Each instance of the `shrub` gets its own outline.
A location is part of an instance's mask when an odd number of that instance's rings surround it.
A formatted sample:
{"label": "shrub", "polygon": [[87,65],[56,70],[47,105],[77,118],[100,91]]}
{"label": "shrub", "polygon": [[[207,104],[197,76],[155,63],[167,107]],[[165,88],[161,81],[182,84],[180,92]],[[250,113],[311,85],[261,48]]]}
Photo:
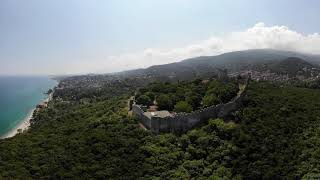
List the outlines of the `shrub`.
{"label": "shrub", "polygon": [[168,95],[162,94],[156,98],[157,104],[160,110],[172,110],[172,102]]}
{"label": "shrub", "polygon": [[216,105],[220,103],[220,99],[215,96],[217,95],[211,94],[210,95],[206,95],[203,99],[203,106],[208,107],[214,105]]}
{"label": "shrub", "polygon": [[152,101],[155,99],[155,93],[151,92],[146,92],[145,95],[149,97]]}
{"label": "shrub", "polygon": [[174,111],[177,112],[188,112],[188,113],[192,111],[193,110],[192,106],[185,101],[179,101],[174,107]]}
{"label": "shrub", "polygon": [[142,95],[138,97],[136,101],[137,101],[137,104],[147,105],[148,106],[152,104],[152,101],[149,96],[143,95]]}
{"label": "shrub", "polygon": [[202,98],[200,94],[192,93],[194,94],[191,94],[188,96],[186,98],[187,103],[191,105],[193,109],[195,109],[199,107],[201,103]]}

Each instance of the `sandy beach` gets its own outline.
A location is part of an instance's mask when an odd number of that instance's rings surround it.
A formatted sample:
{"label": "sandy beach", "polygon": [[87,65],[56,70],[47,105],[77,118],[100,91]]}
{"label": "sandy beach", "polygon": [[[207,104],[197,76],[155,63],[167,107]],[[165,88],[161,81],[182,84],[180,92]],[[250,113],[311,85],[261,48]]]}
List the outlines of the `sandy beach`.
{"label": "sandy beach", "polygon": [[[30,126],[30,122],[33,117],[33,115],[34,111],[38,108],[35,108],[31,110],[25,118],[25,119],[21,121],[13,128],[8,132],[0,137],[0,139],[3,139],[12,137],[19,133],[20,132],[18,131],[23,132],[28,130]],[[52,98],[52,93],[50,93],[48,98],[41,102],[41,104],[46,103],[48,103]]]}
{"label": "sandy beach", "polygon": [[21,132],[28,130],[28,129],[30,126],[30,120],[31,120],[33,116],[33,112],[37,109],[35,108],[33,109],[31,109],[33,110],[29,112],[25,119],[19,122],[16,127],[15,127],[8,132],[2,136],[1,135],[1,139],[9,138],[15,136],[20,130],[18,129],[21,129]]}

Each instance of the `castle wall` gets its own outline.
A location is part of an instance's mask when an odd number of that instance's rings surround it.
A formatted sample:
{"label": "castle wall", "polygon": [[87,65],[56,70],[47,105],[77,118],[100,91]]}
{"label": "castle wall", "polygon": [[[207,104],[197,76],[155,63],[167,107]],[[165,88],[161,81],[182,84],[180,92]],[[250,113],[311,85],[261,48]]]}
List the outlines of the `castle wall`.
{"label": "castle wall", "polygon": [[151,129],[151,119],[148,117],[144,115],[144,111],[141,108],[141,107],[135,104],[133,105],[132,106],[132,110],[133,114],[139,118],[141,123],[148,129]]}
{"label": "castle wall", "polygon": [[250,78],[248,78],[245,83],[244,91],[241,93],[232,100],[225,104],[221,104],[214,106],[212,106],[191,112],[192,113],[178,113],[171,117],[159,118],[161,117],[152,117],[150,118],[144,115],[144,112],[139,105],[134,104],[132,107],[132,110],[135,115],[139,117],[142,124],[153,132],[155,133],[164,132],[180,132],[186,131],[194,127],[199,124],[203,123],[211,118],[223,118],[229,115],[233,112],[240,108],[242,104],[242,101],[246,93]]}

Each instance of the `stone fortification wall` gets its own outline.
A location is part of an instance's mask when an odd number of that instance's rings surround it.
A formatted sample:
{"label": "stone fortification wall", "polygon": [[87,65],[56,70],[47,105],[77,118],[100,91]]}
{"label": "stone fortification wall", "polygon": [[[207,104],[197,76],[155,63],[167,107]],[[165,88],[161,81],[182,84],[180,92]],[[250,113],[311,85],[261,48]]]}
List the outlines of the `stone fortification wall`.
{"label": "stone fortification wall", "polygon": [[151,129],[151,119],[148,117],[144,115],[144,112],[139,105],[133,104],[132,106],[132,110],[133,114],[137,116],[140,120],[140,121],[147,129]]}
{"label": "stone fortification wall", "polygon": [[140,118],[141,123],[148,129],[155,133],[164,132],[172,132],[185,131],[190,129],[197,125],[206,121],[211,118],[223,118],[229,115],[233,112],[240,108],[242,104],[242,101],[246,93],[250,78],[248,78],[245,83],[244,89],[234,99],[229,102],[225,104],[221,104],[214,106],[212,106],[191,112],[192,113],[178,113],[170,117],[161,118],[159,117],[152,117],[150,118],[144,115],[144,112],[139,105],[133,104],[132,109],[133,113]]}

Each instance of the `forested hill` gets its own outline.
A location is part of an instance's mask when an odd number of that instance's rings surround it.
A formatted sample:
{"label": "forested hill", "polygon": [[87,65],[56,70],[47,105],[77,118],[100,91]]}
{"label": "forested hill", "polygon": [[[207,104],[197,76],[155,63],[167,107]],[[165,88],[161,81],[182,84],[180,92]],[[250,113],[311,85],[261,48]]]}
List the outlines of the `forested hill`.
{"label": "forested hill", "polygon": [[188,59],[178,62],[168,64],[152,66],[148,68],[144,69],[140,69],[121,72],[116,74],[118,75],[131,77],[134,76],[147,76],[151,77],[156,76],[173,77],[185,80],[199,76],[210,76],[215,73],[217,73],[218,69],[226,69],[230,72],[236,72],[242,70],[256,69],[260,69],[266,65],[276,64],[280,61],[292,57],[299,58],[311,64],[320,65],[320,56],[318,55],[305,54],[296,52],[275,50],[269,49],[257,49],[253,50],[238,51],[227,53],[216,56],[205,56]]}
{"label": "forested hill", "polygon": [[302,59],[294,57],[290,57],[275,63],[271,64],[269,68],[272,72],[280,73],[282,74],[295,75],[300,73],[301,74],[305,74],[310,76],[310,70],[309,72],[306,70],[311,69],[316,69],[317,66],[315,66],[308,62]]}
{"label": "forested hill", "polygon": [[[94,82],[85,78],[71,86],[61,86],[53,101],[49,103],[49,107],[41,111],[32,122],[32,126],[29,131],[9,139],[0,140],[0,179],[170,179],[267,179],[315,179],[319,177],[320,171],[320,91],[316,89],[309,89],[286,86],[263,82],[254,83],[250,85],[242,108],[226,121],[219,119],[213,119],[199,127],[182,134],[174,134],[168,133],[155,135],[140,128],[136,119],[129,116],[126,107],[128,98],[136,88],[130,80],[124,82],[116,80],[116,85],[105,83],[93,86]],[[72,77],[67,80],[72,82]]]}

